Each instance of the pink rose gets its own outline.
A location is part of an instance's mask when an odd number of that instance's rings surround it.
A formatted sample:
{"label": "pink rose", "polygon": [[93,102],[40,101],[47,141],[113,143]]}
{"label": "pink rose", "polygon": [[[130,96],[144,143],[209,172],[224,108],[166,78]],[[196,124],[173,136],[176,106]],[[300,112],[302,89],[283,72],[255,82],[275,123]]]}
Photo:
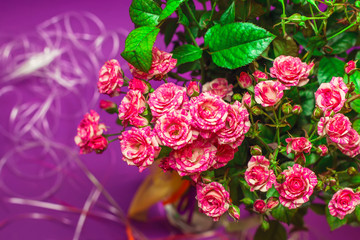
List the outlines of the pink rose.
{"label": "pink rose", "polygon": [[342,220],[345,216],[345,215],[350,214],[354,211],[356,206],[360,204],[360,195],[359,193],[355,193],[352,189],[348,188],[344,188],[337,191],[333,196],[328,205],[329,211],[332,216],[337,217]]}
{"label": "pink rose", "polygon": [[318,125],[318,134],[323,137],[326,133],[332,142],[341,144],[345,143],[345,141],[344,136],[352,129],[351,126],[352,124],[348,118],[342,114],[338,113],[340,114],[336,114],[331,118],[327,117],[323,117],[319,120]]}
{"label": "pink rose", "polygon": [[154,129],[155,134],[156,133],[159,144],[167,146],[172,148],[176,150],[181,148],[188,144],[190,144],[199,136],[199,132],[191,128],[191,118],[189,114],[186,110],[178,110],[169,113],[160,117],[156,122]]}
{"label": "pink rose", "polygon": [[288,144],[286,150],[287,154],[291,153],[289,152],[293,152],[296,154],[304,152],[306,153],[310,153],[312,145],[310,141],[307,138],[303,137],[297,137],[295,138],[287,138],[286,141]]}
{"label": "pink rose", "polygon": [[100,102],[99,107],[104,110],[109,110],[118,108],[117,107],[117,106],[114,102],[107,100],[100,100]]}
{"label": "pink rose", "polygon": [[187,90],[187,95],[190,97],[195,97],[199,95],[200,93],[199,83],[195,81],[191,81],[188,86],[186,92]]}
{"label": "pink rose", "polygon": [[267,209],[267,205],[264,200],[260,199],[258,199],[254,202],[253,209],[254,211],[261,214],[265,213]]}
{"label": "pink rose", "polygon": [[254,77],[256,82],[258,83],[260,80],[264,80],[268,79],[267,73],[266,75],[265,73],[258,70],[256,70],[253,74]]}
{"label": "pink rose", "polygon": [[148,93],[150,89],[147,83],[143,81],[136,78],[133,78],[133,79],[129,81],[129,89],[135,90],[139,90],[142,94],[146,94]]}
{"label": "pink rose", "polygon": [[100,135],[101,136],[96,136],[91,139],[88,145],[91,149],[93,149],[96,153],[100,153],[104,151],[107,147],[108,146],[108,142],[106,138],[104,136]]}
{"label": "pink rose", "polygon": [[215,157],[215,162],[211,169],[217,169],[222,167],[226,165],[230,161],[234,158],[235,151],[237,151],[237,148],[236,150],[230,146],[226,144],[222,145],[216,144],[217,149]]}
{"label": "pink rose", "polygon": [[286,87],[280,83],[280,82],[268,80],[269,81],[263,81],[259,83],[256,85],[254,90],[255,94],[255,101],[259,104],[260,104],[264,107],[274,106],[274,105],[280,101],[283,96],[283,91]]}
{"label": "pink rose", "polygon": [[248,73],[244,72],[241,72],[239,77],[238,79],[238,83],[240,87],[245,89],[251,86],[252,84],[252,80]]}
{"label": "pink rose", "polygon": [[190,113],[193,120],[192,124],[195,128],[199,130],[201,136],[205,138],[210,138],[212,133],[216,132],[225,126],[226,119],[228,115],[228,108],[231,107],[218,96],[210,93],[203,93],[197,97],[191,98],[190,103]]}
{"label": "pink rose", "polygon": [[356,70],[356,62],[358,61],[351,61],[353,60],[349,61],[347,64],[346,62],[345,69],[346,74],[348,74],[354,70],[355,68]]}
{"label": "pink rose", "polygon": [[294,105],[292,109],[292,113],[297,115],[301,114],[302,111],[302,107],[299,105]]}
{"label": "pink rose", "polygon": [[184,87],[178,86],[173,83],[166,83],[157,88],[153,93],[151,93],[148,101],[152,114],[155,119],[160,117],[165,114],[175,110],[181,109],[184,103],[188,101],[186,94],[186,90]]}
{"label": "pink rose", "polygon": [[112,97],[114,96],[118,96],[120,93],[120,87],[123,85],[124,81],[122,73],[121,68],[117,60],[113,59],[108,61],[101,67],[101,68],[99,72],[99,80],[97,84],[100,93],[107,94]]}
{"label": "pink rose", "polygon": [[278,199],[274,197],[270,197],[267,201],[267,206],[266,204],[267,209],[272,209],[278,206],[279,205],[279,201]]}
{"label": "pink rose", "polygon": [[122,125],[127,126],[129,122],[132,126],[140,127],[148,125],[148,120],[140,115],[141,114],[145,111],[146,107],[146,103],[145,98],[141,93],[139,90],[130,90],[122,100],[118,110],[119,112],[119,116],[118,114],[119,119],[123,121]]}
{"label": "pink rose", "polygon": [[251,95],[247,92],[246,92],[243,97],[242,99],[242,103],[243,105],[248,107],[248,108],[252,107],[252,99]]}
{"label": "pink rose", "polygon": [[[80,123],[77,129],[77,134],[74,139],[75,143],[80,147],[80,154],[85,154],[89,153],[94,150],[102,150],[106,148],[104,141],[102,137],[103,132],[106,131],[106,126],[99,122],[100,117],[95,111],[91,110],[90,113],[86,113]],[[98,144],[98,142],[103,144]]]}
{"label": "pink rose", "polygon": [[346,85],[341,77],[333,77],[330,83],[322,83],[316,92],[315,91],[315,96],[316,104],[325,114],[325,116],[329,116],[331,112],[331,111],[338,112],[341,110],[344,105],[346,101],[346,94],[348,91],[348,89]]}
{"label": "pink rose", "polygon": [[205,83],[202,88],[202,92],[208,92],[221,97],[223,99],[230,102],[231,101],[231,97],[233,94],[233,85],[231,84],[229,85],[227,80],[224,78],[219,78],[215,79],[210,82]]}
{"label": "pink rose", "polygon": [[278,183],[275,183],[275,187],[277,191],[278,191],[280,195],[279,199],[281,204],[289,209],[293,209],[299,207],[304,203],[308,201],[313,192],[314,187],[316,186],[318,181],[316,176],[314,172],[309,169],[302,166],[298,164],[294,164],[293,168],[289,166],[287,170],[284,170],[281,174],[285,175],[285,180],[282,184]]}
{"label": "pink rose", "polygon": [[297,57],[287,56],[281,55],[274,60],[272,69],[270,67],[270,73],[271,77],[278,79],[288,90],[292,86],[304,86],[309,81],[308,77],[312,68],[315,65],[312,63],[308,64],[301,62],[301,59]]}
{"label": "pink rose", "polygon": [[342,153],[348,156],[353,158],[359,154],[360,154],[360,137],[356,130],[352,129],[351,129],[342,137],[342,141],[339,143],[337,143],[337,147],[339,148]]}
{"label": "pink rose", "polygon": [[202,139],[197,139],[191,144],[185,145],[182,149],[175,150],[170,153],[171,160],[169,162],[170,167],[177,171],[180,176],[190,176],[196,182],[200,174],[200,173],[209,169],[214,165],[216,152],[217,150],[215,146],[209,142]]}
{"label": "pink rose", "polygon": [[221,215],[222,215],[229,209],[230,203],[230,195],[220,183],[212,182],[208,184],[197,184],[197,195],[198,205],[200,212],[204,213],[208,216],[213,218],[214,221],[218,221]]}
{"label": "pink rose", "polygon": [[269,190],[276,181],[276,177],[273,171],[269,169],[270,164],[269,160],[264,157],[266,156],[262,156],[256,155],[258,156],[252,156],[249,162],[248,163],[248,167],[245,173],[245,179],[248,184],[250,187],[250,191],[253,191],[258,190],[262,192],[265,192]]}
{"label": "pink rose", "polygon": [[239,207],[235,205],[231,205],[228,211],[229,215],[235,220],[239,220],[240,218],[240,211]]}
{"label": "pink rose", "polygon": [[249,114],[245,107],[239,102],[235,101],[228,109],[228,114],[225,120],[225,126],[216,132],[218,139],[218,144],[229,144],[231,147],[236,148],[241,145],[244,139],[246,134],[250,128]]}
{"label": "pink rose", "polygon": [[156,140],[155,133],[151,132],[151,128],[149,126],[144,128],[133,128],[130,130],[124,132],[119,137],[123,159],[125,161],[130,165],[134,165],[138,167],[140,172],[141,172],[153,163],[154,160],[158,155],[161,150]]}
{"label": "pink rose", "polygon": [[153,47],[152,52],[152,64],[150,69],[147,74],[136,68],[130,64],[129,63],[130,70],[135,79],[136,78],[146,80],[151,80],[149,79],[155,78],[155,80],[159,80],[163,79],[165,75],[169,72],[175,67],[177,63],[176,59],[172,58],[172,54],[162,51],[155,47]]}
{"label": "pink rose", "polygon": [[321,156],[326,156],[328,152],[328,149],[326,145],[320,145],[319,147],[318,145],[317,153]]}

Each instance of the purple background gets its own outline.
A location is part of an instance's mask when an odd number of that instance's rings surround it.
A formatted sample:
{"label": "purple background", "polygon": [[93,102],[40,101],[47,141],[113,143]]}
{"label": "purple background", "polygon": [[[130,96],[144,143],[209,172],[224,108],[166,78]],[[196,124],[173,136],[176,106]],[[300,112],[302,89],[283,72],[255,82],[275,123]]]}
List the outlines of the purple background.
{"label": "purple background", "polygon": [[[73,239],[76,224],[79,218],[79,214],[51,210],[35,207],[9,203],[7,199],[13,197],[34,198],[38,195],[45,192],[55,184],[57,177],[33,179],[24,177],[24,175],[34,175],[38,171],[37,167],[54,169],[58,163],[52,162],[49,157],[41,157],[41,146],[26,152],[30,157],[26,158],[17,154],[11,156],[12,161],[22,174],[16,175],[10,165],[5,167],[1,173],[4,182],[9,189],[22,196],[14,195],[0,189],[0,239]],[[24,34],[36,34],[36,26],[51,17],[70,11],[79,12],[87,11],[98,16],[108,30],[124,29],[130,32],[133,28],[128,12],[131,0],[87,1],[54,0],[50,1],[41,0],[35,1],[20,0],[16,1],[0,1],[0,44],[17,38]],[[147,172],[140,174],[136,167],[129,166],[121,160],[119,144],[115,142],[110,145],[110,149],[101,155],[92,154],[79,157],[101,182],[126,213],[137,188],[145,177]],[[55,176],[61,176],[61,182],[55,193],[45,199],[40,200],[75,207],[81,209],[94,187],[78,166],[69,159],[61,159],[66,166]],[[105,220],[92,217],[88,217],[85,222],[80,239],[126,239],[124,225]],[[66,114],[78,113],[73,119],[61,119],[61,124],[54,129],[55,137],[74,151],[79,150],[74,146],[73,139],[76,132],[76,128],[84,113],[75,100],[64,100],[62,111]],[[308,239],[337,239],[346,236],[356,237],[360,233],[360,229],[346,226],[331,233],[324,217],[309,213],[306,217],[306,223],[310,231]],[[148,223],[133,223],[136,227],[151,239],[157,239],[179,233],[160,217],[163,212],[160,205],[153,208],[151,219]],[[2,110],[0,125],[11,130],[9,119],[10,113],[16,101],[14,96],[3,95],[0,100],[0,106]],[[25,100],[30,103],[41,98],[27,94],[26,89],[37,82],[25,80],[7,83],[0,79],[0,88],[6,86],[14,86]],[[100,65],[89,71],[89,83],[81,88],[85,99],[90,99],[96,89],[96,75]],[[4,156],[16,143],[0,133],[0,157]],[[103,121],[114,128],[114,116],[110,116],[100,111],[94,102],[89,101],[88,107],[99,111]],[[99,200],[91,210],[103,210],[102,205],[108,202],[101,196]],[[33,219],[34,215],[29,216],[30,213],[38,213],[53,217],[53,219]],[[108,58],[117,58],[123,66],[126,66],[119,53],[115,56],[104,56]],[[124,46],[125,37],[120,37],[120,52]],[[70,220],[69,224],[64,224],[59,222],[60,217]],[[6,63],[2,63],[1,67],[6,68]],[[109,131],[116,132],[116,128]],[[160,42],[157,46],[162,47]]]}

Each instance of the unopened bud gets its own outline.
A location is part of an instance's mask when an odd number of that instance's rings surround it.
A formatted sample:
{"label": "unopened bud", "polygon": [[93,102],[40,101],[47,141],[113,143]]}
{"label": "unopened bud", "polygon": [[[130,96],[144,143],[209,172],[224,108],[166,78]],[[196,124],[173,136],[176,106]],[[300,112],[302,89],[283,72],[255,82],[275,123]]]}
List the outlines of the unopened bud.
{"label": "unopened bud", "polygon": [[320,180],[318,180],[318,182],[316,186],[316,187],[318,190],[322,190],[324,186],[324,183]]}
{"label": "unopened bud", "polygon": [[328,149],[326,145],[320,145],[316,150],[317,154],[319,154],[321,156],[326,156],[328,152]]}
{"label": "unopened bud", "polygon": [[100,104],[99,104],[101,109],[105,110],[107,112],[113,114],[111,113],[116,113],[117,111],[117,106],[114,102],[107,100],[100,100]]}
{"label": "unopened bud", "polygon": [[260,199],[258,199],[254,202],[253,209],[254,211],[259,213],[262,214],[266,212],[267,208],[267,206],[264,200]]}
{"label": "unopened bud", "polygon": [[252,107],[253,104],[251,95],[247,92],[246,92],[242,98],[242,104],[248,107],[248,108]]}
{"label": "unopened bud", "polygon": [[332,177],[328,179],[328,183],[331,187],[332,186],[336,185],[337,182],[335,178],[333,177]]}
{"label": "unopened bud", "polygon": [[253,204],[253,200],[249,198],[246,198],[242,199],[242,202],[246,205],[252,205]]}
{"label": "unopened bud", "polygon": [[245,72],[241,72],[239,77],[238,79],[238,83],[240,87],[245,89],[251,86],[252,84],[252,80],[249,74]]}
{"label": "unopened bud", "polygon": [[267,80],[268,78],[267,74],[265,74],[265,73],[258,70],[256,70],[253,74],[254,77],[256,82]]}
{"label": "unopened bud", "polygon": [[276,179],[278,183],[283,183],[286,179],[285,175],[281,174],[279,174]]}
{"label": "unopened bud", "polygon": [[302,20],[302,16],[298,13],[296,13],[292,15],[287,19],[290,20],[291,22],[298,23],[304,21]]}
{"label": "unopened bud", "polygon": [[252,156],[261,155],[262,155],[262,148],[261,150],[260,146],[256,145],[255,146],[251,146],[250,152]]}
{"label": "unopened bud", "polygon": [[315,119],[320,119],[323,115],[323,111],[319,108],[317,107],[314,109],[313,116]]}
{"label": "unopened bud", "polygon": [[240,218],[240,211],[239,207],[235,205],[231,205],[228,211],[230,216],[235,220],[239,220]]}
{"label": "unopened bud", "polygon": [[350,167],[347,169],[347,173],[351,176],[353,176],[357,174],[359,172],[354,168],[356,167]]}
{"label": "unopened bud", "polygon": [[242,98],[241,94],[237,93],[236,93],[232,96],[233,100],[238,101],[240,102],[242,99]]}
{"label": "unopened bud", "polygon": [[292,107],[290,103],[285,103],[281,106],[283,107],[281,108],[283,113],[286,115],[290,114],[292,111]]}
{"label": "unopened bud", "polygon": [[294,105],[292,109],[292,113],[296,115],[300,115],[302,112],[302,107],[299,105]]}
{"label": "unopened bud", "polygon": [[355,69],[356,69],[356,62],[358,61],[351,61],[353,60],[349,61],[347,64],[346,62],[345,69],[346,74],[352,75],[353,74]]}
{"label": "unopened bud", "polygon": [[272,209],[278,206],[279,205],[279,201],[278,199],[274,197],[270,197],[267,201],[267,207],[268,209]]}
{"label": "unopened bud", "polygon": [[251,112],[256,116],[260,115],[260,113],[261,115],[263,111],[257,106],[255,106],[251,108]]}
{"label": "unopened bud", "polygon": [[199,95],[200,94],[199,83],[195,81],[191,81],[188,86],[187,89],[187,95],[190,97],[195,97]]}

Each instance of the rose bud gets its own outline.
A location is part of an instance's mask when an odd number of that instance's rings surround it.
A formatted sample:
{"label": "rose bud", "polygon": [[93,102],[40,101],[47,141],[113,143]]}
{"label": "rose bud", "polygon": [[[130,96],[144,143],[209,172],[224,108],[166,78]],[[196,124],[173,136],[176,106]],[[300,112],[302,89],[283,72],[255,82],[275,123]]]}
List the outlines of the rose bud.
{"label": "rose bud", "polygon": [[252,84],[252,80],[248,73],[244,72],[241,72],[239,77],[238,79],[238,83],[240,87],[245,89],[251,86]]}
{"label": "rose bud", "polygon": [[281,110],[282,108],[282,112],[286,115],[290,114],[292,111],[292,107],[290,103],[285,103],[284,105],[283,103]]}
{"label": "rose bud", "polygon": [[258,155],[262,155],[262,149],[257,145],[253,146],[251,146],[250,152],[252,156]]}
{"label": "rose bud", "polygon": [[328,150],[327,146],[323,145],[320,145],[316,150],[317,153],[321,156],[326,156],[328,152]]}
{"label": "rose bud", "polygon": [[358,61],[351,61],[353,60],[349,61],[347,64],[346,62],[345,69],[346,74],[350,74],[350,75],[352,74],[354,69],[356,69],[356,62]]}
{"label": "rose bud", "polygon": [[260,199],[259,199],[255,201],[253,206],[253,210],[256,212],[260,213],[261,214],[265,213],[267,209],[267,206],[264,200]]}
{"label": "rose bud", "polygon": [[267,80],[268,78],[267,74],[265,74],[265,73],[258,70],[257,70],[253,73],[254,79],[255,77],[256,82]]}
{"label": "rose bud", "polygon": [[237,93],[232,96],[232,97],[234,101],[239,101],[239,103],[242,99],[242,98],[241,94]]}
{"label": "rose bud", "polygon": [[199,87],[199,83],[195,81],[191,81],[187,87],[186,90],[188,96],[191,97],[195,97],[199,95],[200,91]]}
{"label": "rose bud", "polygon": [[247,92],[246,92],[243,97],[242,100],[242,104],[248,107],[251,107],[253,104],[252,98],[250,94]]}
{"label": "rose bud", "polygon": [[111,113],[116,113],[117,111],[117,106],[114,102],[107,100],[100,100],[100,105],[99,103],[100,108],[106,111],[107,112],[113,114]]}
{"label": "rose bud", "polygon": [[353,167],[349,167],[347,170],[347,173],[351,176],[352,176],[356,175],[358,171]]}
{"label": "rose bud", "polygon": [[336,185],[336,179],[332,177],[328,179],[328,183],[331,187],[332,186]]}
{"label": "rose bud", "polygon": [[314,110],[314,111],[312,115],[314,119],[320,119],[323,115],[323,111],[318,107],[317,106]]}
{"label": "rose bud", "polygon": [[228,211],[230,216],[235,220],[239,220],[240,218],[240,211],[239,207],[235,205],[231,205]]}
{"label": "rose bud", "polygon": [[259,108],[259,107],[255,106],[251,108],[251,112],[256,116],[257,116],[261,114],[262,114],[263,111]]}
{"label": "rose bud", "polygon": [[270,197],[267,201],[267,209],[272,209],[278,206],[279,205],[279,201],[278,199],[274,197]]}
{"label": "rose bud", "polygon": [[292,109],[292,113],[297,115],[301,114],[302,111],[302,107],[299,105],[294,105]]}

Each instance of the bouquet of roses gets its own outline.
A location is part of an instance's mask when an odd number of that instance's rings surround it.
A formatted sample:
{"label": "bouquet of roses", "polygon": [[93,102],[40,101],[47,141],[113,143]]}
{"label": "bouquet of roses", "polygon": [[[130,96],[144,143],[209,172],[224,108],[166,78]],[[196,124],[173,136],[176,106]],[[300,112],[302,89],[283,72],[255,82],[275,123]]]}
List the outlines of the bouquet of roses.
{"label": "bouquet of roses", "polygon": [[[360,137],[360,73],[355,61],[360,55],[355,46],[359,44],[360,1],[260,0],[241,1],[213,0],[167,0],[133,0],[129,11],[136,28],[128,35],[122,57],[128,62],[132,78],[126,78],[117,60],[109,60],[99,71],[98,91],[118,100],[101,100],[100,107],[110,113],[116,113],[121,132],[117,134],[104,134],[107,128],[94,110],[86,114],[80,124],[75,141],[80,148],[80,153],[103,152],[110,142],[119,140],[123,159],[130,165],[135,165],[142,171],[157,161],[164,171],[175,171],[196,186],[199,211],[211,217],[216,221],[227,212],[236,220],[240,218],[239,205],[244,204],[251,210],[262,215],[262,224],[258,231],[259,236],[270,227],[278,227],[278,221],[293,224],[294,230],[305,229],[302,219],[309,207],[317,213],[325,215],[332,230],[345,224],[360,224],[360,175],[359,171]],[[164,35],[165,45],[172,44],[173,50],[170,54],[155,47],[154,43],[160,31]],[[159,86],[154,89],[151,83]]]}

